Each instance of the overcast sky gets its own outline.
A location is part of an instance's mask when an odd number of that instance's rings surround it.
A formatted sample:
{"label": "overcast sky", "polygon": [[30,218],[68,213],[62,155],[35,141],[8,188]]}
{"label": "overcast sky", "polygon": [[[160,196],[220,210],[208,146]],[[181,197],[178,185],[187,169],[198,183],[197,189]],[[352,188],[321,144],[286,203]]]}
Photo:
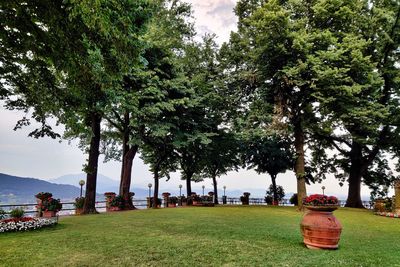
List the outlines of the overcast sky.
{"label": "overcast sky", "polygon": [[[33,127],[16,131],[12,130],[16,121],[24,115],[18,112],[5,110],[0,107],[0,172],[12,175],[45,179],[52,179],[67,174],[82,173],[82,166],[86,160],[86,156],[77,148],[76,143],[69,144],[64,141],[60,143],[49,138],[35,139],[26,136]],[[236,29],[236,20],[233,10],[236,1],[230,0],[187,0],[192,4],[196,21],[196,30],[200,36],[207,32],[216,34],[218,43],[228,41],[230,32]],[[265,188],[271,183],[269,175],[259,175],[252,171],[242,170],[238,172],[231,172],[219,179],[219,187],[226,185],[228,189],[232,190],[236,189],[246,191]],[[146,187],[148,183],[152,182],[152,177],[147,168],[137,156],[133,168],[133,187]],[[321,186],[325,185],[327,194],[346,196],[348,186],[340,187],[335,179],[331,177],[322,183],[306,187],[309,193],[321,193]],[[118,181],[120,172],[120,162],[114,162],[102,163],[102,158],[99,165],[99,172]],[[277,183],[283,186],[286,192],[296,192],[295,176],[291,171],[278,176]],[[183,184],[178,173],[173,175],[169,182],[161,181],[160,186],[161,192],[167,188],[178,188],[178,184]],[[207,180],[201,183],[193,185],[195,191],[199,192],[202,185],[206,185],[206,190],[212,190],[211,180]],[[361,193],[365,196],[369,196],[369,191],[364,187]]]}

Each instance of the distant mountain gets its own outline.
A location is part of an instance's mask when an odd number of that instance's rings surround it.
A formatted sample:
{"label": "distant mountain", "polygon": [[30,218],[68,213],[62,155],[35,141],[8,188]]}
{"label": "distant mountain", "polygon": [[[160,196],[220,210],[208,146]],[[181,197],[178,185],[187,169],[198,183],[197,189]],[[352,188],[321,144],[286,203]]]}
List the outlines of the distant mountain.
{"label": "distant mountain", "polygon": [[59,198],[63,201],[68,201],[72,200],[77,197],[80,193],[80,189],[78,187],[70,185],[64,185],[51,183],[46,181],[34,178],[26,178],[9,175],[0,173],[0,203],[4,204],[6,203],[10,204],[17,203],[35,203],[35,199],[34,195],[40,192],[51,192],[55,198]]}
{"label": "distant mountain", "polygon": [[[97,179],[96,190],[98,194],[102,194],[105,192],[116,192],[118,195],[119,189],[119,184],[120,182],[104,175],[98,173]],[[54,179],[49,180],[50,182],[55,183],[68,185],[79,186],[79,181],[82,180],[86,181],[86,174],[82,173],[80,174],[72,174],[64,175]],[[148,189],[140,188],[131,186],[131,191],[135,192],[135,198],[141,198],[148,196]]]}
{"label": "distant mountain", "polygon": [[[118,192],[119,190],[119,181],[110,178],[101,174],[98,174],[97,177],[96,189],[97,193],[102,194],[105,192]],[[71,174],[60,176],[60,177],[49,180],[52,183],[62,184],[67,185],[71,185],[79,187],[79,181],[82,180],[86,181],[86,174],[82,173],[80,174]]]}

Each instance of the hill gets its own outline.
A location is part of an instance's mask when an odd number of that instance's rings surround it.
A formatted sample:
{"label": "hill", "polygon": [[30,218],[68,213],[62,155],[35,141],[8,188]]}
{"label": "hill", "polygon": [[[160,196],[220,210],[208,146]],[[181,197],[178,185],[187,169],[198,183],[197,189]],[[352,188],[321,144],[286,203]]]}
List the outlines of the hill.
{"label": "hill", "polygon": [[[119,190],[119,181],[110,178],[101,174],[98,174],[97,179],[96,188],[97,186],[96,190],[99,194],[103,194],[105,192],[118,192]],[[67,185],[71,185],[79,187],[79,181],[82,180],[86,181],[86,174],[82,173],[78,174],[69,174],[61,176],[60,177],[49,180],[49,182],[54,183]]]}
{"label": "hill", "polygon": [[[105,192],[114,192],[119,193],[119,179],[118,181],[104,175],[98,173],[97,179],[96,190],[98,194],[102,194]],[[49,181],[53,183],[69,185],[73,185],[74,186],[79,184],[79,180],[86,180],[86,174],[81,173],[79,174],[71,174],[65,175],[49,180]],[[148,194],[148,189],[135,187],[131,186],[131,191],[135,193],[135,198],[145,198]]]}
{"label": "hill", "polygon": [[51,192],[55,198],[59,198],[63,201],[69,201],[80,195],[80,188],[70,185],[64,185],[52,183],[42,180],[34,178],[23,177],[19,177],[0,173],[0,203],[4,204],[6,203],[10,204],[15,203],[35,203],[35,199],[34,195],[40,192]]}

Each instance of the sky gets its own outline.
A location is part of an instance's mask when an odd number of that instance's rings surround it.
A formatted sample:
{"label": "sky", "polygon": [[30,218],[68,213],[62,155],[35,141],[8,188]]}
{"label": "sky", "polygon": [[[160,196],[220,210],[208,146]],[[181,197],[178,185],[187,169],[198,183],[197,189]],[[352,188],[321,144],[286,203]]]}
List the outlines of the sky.
{"label": "sky", "polygon": [[[34,129],[34,125],[13,132],[14,124],[25,114],[15,111],[8,111],[0,106],[0,172],[12,175],[26,177],[32,177],[47,180],[68,174],[75,174],[82,173],[82,166],[86,161],[86,156],[77,146],[77,142],[69,143],[65,141],[60,142],[49,138],[35,139],[27,136]],[[200,36],[206,33],[213,33],[217,35],[217,42],[221,44],[229,39],[230,32],[236,29],[236,19],[233,11],[236,1],[230,0],[186,0],[193,6],[196,31]],[[230,190],[241,190],[251,192],[256,189],[265,189],[271,184],[270,177],[266,174],[259,175],[251,170],[241,170],[237,172],[230,172],[226,175],[219,178],[218,184],[221,189],[224,184]],[[146,188],[148,183],[152,183],[152,176],[147,167],[137,155],[134,161],[132,177],[132,188],[137,187]],[[321,187],[326,186],[325,194],[339,196],[342,200],[346,197],[348,188],[345,184],[342,188],[333,177],[330,177],[321,184],[307,186],[308,193],[322,193]],[[101,156],[99,164],[99,173],[119,181],[120,169],[120,162],[115,161],[104,163]],[[296,192],[296,179],[293,172],[285,172],[287,173],[278,175],[277,184],[282,185],[286,192]],[[174,173],[168,183],[164,180],[160,182],[160,191],[171,190],[178,189],[178,185],[182,184],[185,193],[185,184],[180,179],[179,173]],[[210,178],[205,181],[192,185],[193,191],[200,193],[202,184],[206,187],[206,191],[212,190],[212,183]],[[363,198],[368,199],[369,191],[367,187],[363,186],[362,191]]]}

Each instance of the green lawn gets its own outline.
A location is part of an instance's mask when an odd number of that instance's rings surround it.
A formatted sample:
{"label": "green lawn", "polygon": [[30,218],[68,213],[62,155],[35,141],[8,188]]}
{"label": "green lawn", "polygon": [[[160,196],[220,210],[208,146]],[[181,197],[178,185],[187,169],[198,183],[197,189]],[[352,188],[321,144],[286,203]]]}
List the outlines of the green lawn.
{"label": "green lawn", "polygon": [[7,266],[165,266],[314,266],[326,264],[337,266],[400,266],[400,219],[395,219],[376,216],[369,211],[346,209],[341,209],[334,212],[342,223],[343,229],[339,249],[334,251],[318,250],[309,250],[303,246],[299,226],[302,214],[291,207],[261,207],[255,206],[245,207],[237,207],[193,208],[183,208],[133,211],[85,216],[74,216],[61,218],[58,226],[31,232],[0,234],[0,266]]}

